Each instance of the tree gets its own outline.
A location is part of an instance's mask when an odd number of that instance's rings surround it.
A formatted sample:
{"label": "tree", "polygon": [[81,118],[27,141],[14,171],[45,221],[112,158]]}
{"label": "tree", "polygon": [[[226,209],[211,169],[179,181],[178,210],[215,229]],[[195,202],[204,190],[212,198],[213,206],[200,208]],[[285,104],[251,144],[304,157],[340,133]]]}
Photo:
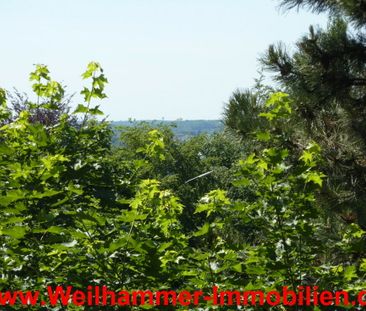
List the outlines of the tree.
{"label": "tree", "polygon": [[[227,189],[229,197],[233,198],[239,195],[236,188],[232,186],[234,173],[236,169],[234,165],[243,154],[245,149],[237,136],[227,131],[213,134],[203,134],[184,140],[179,139],[173,135],[172,128],[164,124],[154,125],[143,122],[131,126],[120,128],[120,144],[113,152],[114,161],[126,175],[130,175],[132,184],[141,179],[156,179],[160,181],[163,188],[170,189],[178,196],[184,207],[181,219],[185,229],[192,232],[202,221],[201,217],[193,213],[198,200],[207,193],[218,188]],[[161,157],[152,158],[146,155],[146,149],[156,146],[161,150]],[[160,148],[151,141],[152,132],[156,136],[159,132]],[[193,179],[203,173],[210,173],[201,178]]]}
{"label": "tree", "polygon": [[257,93],[250,90],[241,91],[237,89],[232,95],[229,100],[224,109],[224,117],[225,125],[233,130],[241,136],[244,137],[251,134],[254,130],[259,128],[263,122],[258,115],[262,109],[263,103]]}
{"label": "tree", "polygon": [[[366,87],[366,42],[364,33],[366,8],[364,0],[340,1],[314,0],[285,0],[281,2],[285,8],[308,7],[315,12],[330,12],[330,21],[327,30],[310,28],[309,34],[298,41],[295,53],[289,54],[283,44],[271,45],[262,60],[265,69],[275,73],[274,77],[285,92],[289,93],[295,102],[292,122],[285,125],[289,128],[287,143],[294,153],[301,152],[307,140],[314,140],[321,146],[324,160],[322,169],[328,177],[320,197],[321,204],[330,212],[335,212],[347,222],[357,222],[366,229]],[[255,123],[254,111],[259,111],[256,102],[257,90],[239,95],[236,92],[226,107],[226,124],[248,138],[249,132],[258,127]],[[234,119],[234,111],[237,115],[246,114],[240,122]]]}
{"label": "tree", "polygon": [[67,96],[63,93],[61,97],[60,102],[55,103],[53,109],[44,108],[44,105],[40,104],[36,105],[32,103],[27,94],[22,93],[15,89],[13,93],[9,92],[8,93],[9,108],[11,112],[11,119],[13,120],[17,119],[22,111],[29,111],[29,118],[30,122],[34,123],[38,122],[48,126],[56,125],[60,120],[61,116],[65,115],[69,115],[70,122],[77,126],[77,121],[76,116],[71,115],[70,110],[70,104],[72,100],[72,96]]}
{"label": "tree", "polygon": [[282,0],[282,5],[290,9],[297,7],[307,7],[316,12],[321,12],[330,11],[333,15],[340,14],[345,16],[358,27],[363,27],[366,23],[366,5],[364,0],[343,0],[339,1],[325,0]]}

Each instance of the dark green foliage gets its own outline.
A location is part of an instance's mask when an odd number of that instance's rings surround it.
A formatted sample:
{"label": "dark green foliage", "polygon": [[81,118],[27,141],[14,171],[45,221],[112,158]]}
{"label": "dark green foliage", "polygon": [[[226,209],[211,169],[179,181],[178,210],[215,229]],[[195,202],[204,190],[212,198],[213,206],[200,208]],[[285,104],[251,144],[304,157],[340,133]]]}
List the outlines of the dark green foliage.
{"label": "dark green foliage", "polygon": [[225,107],[224,114],[225,125],[230,128],[234,130],[240,135],[244,137],[251,134],[254,130],[259,128],[263,122],[261,118],[258,116],[262,109],[263,103],[258,95],[254,93],[249,90],[243,92],[236,90],[231,97]]}
{"label": "dark green foliage", "polygon": [[[287,280],[300,271],[305,271],[305,278],[297,277],[291,281],[304,283],[317,284],[322,288],[347,288],[356,292],[363,280],[363,259],[365,255],[364,230],[366,226],[366,170],[366,127],[366,72],[365,68],[366,50],[364,31],[365,21],[365,1],[292,1],[281,1],[285,7],[306,6],[318,12],[327,11],[331,14],[328,28],[324,30],[310,27],[309,35],[299,40],[294,53],[288,53],[283,44],[271,45],[262,60],[264,68],[274,73],[274,77],[278,84],[290,97],[282,93],[271,96],[260,84],[248,91],[235,93],[226,106],[225,123],[232,130],[240,134],[248,153],[267,151],[262,154],[265,160],[270,152],[272,162],[284,161],[284,165],[268,179],[267,185],[281,176],[283,169],[287,170],[286,179],[281,186],[292,182],[301,169],[301,161],[308,165],[316,159],[317,165],[323,174],[308,175],[308,181],[321,187],[314,197],[305,195],[307,186],[303,188],[304,197],[295,206],[302,206],[309,199],[312,203],[304,209],[310,212],[299,222],[312,220],[307,233],[303,232],[302,237],[308,236],[309,249],[306,245],[297,258],[289,258],[297,253],[288,248],[293,242],[282,248],[285,260],[295,260],[290,266],[298,266],[294,271],[283,271],[277,278],[287,274]],[[274,187],[267,195],[265,189],[257,190],[262,185],[263,171],[268,171],[268,162],[253,155],[250,162],[257,171],[250,170],[246,164],[243,171],[250,176],[238,181],[238,185],[249,187],[244,197],[252,202],[254,214],[258,209],[260,198],[269,199],[276,207],[276,200],[280,200],[281,211],[285,210],[285,193],[277,194]],[[268,223],[264,225],[265,213],[272,210],[268,205],[255,222],[251,217],[248,228],[241,228],[255,233],[252,237],[266,235],[260,228],[270,228],[271,240],[282,230],[291,234],[294,242],[300,228],[274,228]],[[262,240],[256,243],[261,250],[259,257],[263,258],[279,251],[265,246]],[[276,219],[287,217],[283,214],[271,215]],[[258,260],[262,268],[268,262]],[[289,194],[290,198],[296,201],[296,194]],[[262,122],[255,112],[266,119]],[[320,244],[322,249],[311,248]],[[302,258],[306,262],[301,268]],[[297,189],[293,183],[290,189]],[[300,217],[302,210],[295,214]],[[333,310],[344,310],[339,307]],[[350,21],[355,27],[351,28]],[[280,223],[287,223],[282,219]]]}
{"label": "dark green foliage", "polygon": [[[193,215],[196,202],[209,191],[219,188],[228,189],[231,196],[238,195],[236,190],[232,187],[233,175],[236,169],[232,166],[243,154],[245,150],[236,136],[225,131],[211,135],[203,134],[181,141],[173,132],[174,128],[164,124],[153,125],[144,121],[132,126],[120,128],[120,147],[116,147],[113,153],[114,161],[124,167],[134,159],[134,167],[142,167],[133,176],[134,182],[140,179],[153,178],[160,180],[163,187],[173,190],[185,207],[182,221],[189,230],[195,227],[201,221]],[[152,131],[156,130],[160,133],[164,148],[160,157],[147,157],[142,150],[146,149],[146,144]],[[210,173],[203,177],[195,179],[194,178],[205,173]]]}
{"label": "dark green foliage", "polygon": [[[324,157],[323,168],[328,177],[322,200],[325,207],[333,211],[340,212],[341,217],[348,221],[357,221],[364,229],[366,225],[366,212],[364,207],[366,200],[365,185],[366,175],[366,76],[365,64],[366,54],[366,43],[363,28],[365,24],[365,1],[282,1],[286,6],[306,5],[317,11],[329,10],[331,14],[329,26],[325,30],[310,28],[309,34],[298,41],[295,53],[288,54],[282,45],[270,46],[266,55],[262,60],[265,67],[275,73],[275,78],[295,101],[296,121],[295,131],[300,131],[303,135],[316,141],[321,145]],[[349,19],[355,22],[359,28],[351,30],[347,22]]]}
{"label": "dark green foliage", "polygon": [[[108,123],[97,121],[94,116],[100,114],[99,109],[93,105],[92,98],[104,98],[105,77],[98,63],[91,63],[83,77],[91,79],[92,86],[83,90],[86,103],[79,105],[73,113],[82,115],[76,127],[69,121],[70,115],[63,114],[52,127],[36,121],[30,122],[28,110],[22,111],[17,118],[1,127],[0,184],[1,196],[0,225],[2,289],[43,289],[48,285],[70,285],[84,290],[87,285],[102,284],[114,290],[150,289],[203,290],[210,294],[213,284],[224,290],[235,288],[241,290],[257,288],[266,291],[286,285],[294,289],[297,285],[315,282],[330,290],[341,287],[352,280],[354,286],[361,286],[363,281],[355,276],[365,270],[363,262],[357,258],[350,264],[340,260],[358,252],[364,232],[356,226],[347,227],[338,231],[329,245],[330,238],[325,240],[324,218],[316,199],[325,177],[317,168],[320,157],[320,147],[313,142],[297,153],[292,153],[286,142],[292,133],[285,124],[292,124],[294,101],[285,93],[268,94],[268,100],[262,102],[262,111],[256,118],[262,127],[250,133],[254,148],[249,149],[235,136],[226,131],[212,135],[200,135],[184,141],[176,139],[168,126],[154,127],[146,123],[121,129],[121,145],[112,147],[111,141],[113,134]],[[45,67],[40,67],[33,75],[42,104],[58,99],[61,93],[59,87],[54,89]],[[9,118],[5,92],[0,93],[2,118]],[[330,250],[337,252],[339,258],[330,264],[325,259]],[[330,279],[331,271],[337,271],[335,280]],[[206,311],[210,308],[203,300],[201,305]]]}
{"label": "dark green foliage", "polygon": [[282,5],[287,8],[291,9],[297,7],[306,7],[310,9],[315,12],[320,12],[329,11],[333,15],[344,15],[356,24],[355,25],[359,27],[363,27],[366,23],[366,4],[365,0],[342,0],[338,1],[334,0],[282,0]]}

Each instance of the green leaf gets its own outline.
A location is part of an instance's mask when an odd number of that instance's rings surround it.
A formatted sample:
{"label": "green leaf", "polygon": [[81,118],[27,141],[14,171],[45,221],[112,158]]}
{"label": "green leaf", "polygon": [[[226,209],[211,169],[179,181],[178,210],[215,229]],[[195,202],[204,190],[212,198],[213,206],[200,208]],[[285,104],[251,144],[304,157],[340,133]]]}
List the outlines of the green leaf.
{"label": "green leaf", "polygon": [[364,258],[363,258],[360,265],[360,271],[366,272],[366,259]]}
{"label": "green leaf", "polygon": [[74,111],[73,114],[80,113],[87,113],[89,110],[90,109],[86,106],[82,104],[79,104]]}
{"label": "green leaf", "polygon": [[0,197],[0,201],[2,206],[6,206],[15,201],[23,199],[25,197],[25,193],[22,191],[17,189],[15,190],[11,190],[6,193],[6,196],[4,196]]}
{"label": "green leaf", "polygon": [[310,152],[306,150],[305,150],[300,158],[302,160],[306,163],[304,164],[311,164],[313,161],[313,154]]}
{"label": "green leaf", "polygon": [[94,222],[101,225],[104,225],[105,221],[104,217],[101,216],[96,213],[92,213],[80,212],[82,213],[77,213],[77,216],[78,220],[86,220]]}
{"label": "green leaf", "polygon": [[127,242],[125,237],[123,237],[119,239],[115,241],[114,241],[109,245],[108,250],[111,252],[113,252],[118,249],[122,247],[126,246]]}
{"label": "green leaf", "polygon": [[27,227],[21,226],[15,226],[11,228],[2,229],[1,231],[1,235],[7,235],[11,237],[16,239],[20,239],[24,237],[26,233],[27,229]]}
{"label": "green leaf", "polygon": [[199,230],[194,233],[194,237],[195,235],[196,237],[204,235],[208,233],[209,231],[210,225],[209,223],[205,223]]}
{"label": "green leaf", "polygon": [[240,263],[237,264],[232,266],[232,269],[237,272],[242,272],[242,264]]}
{"label": "green leaf", "polygon": [[46,231],[50,233],[58,234],[62,233],[65,229],[60,227],[54,226],[52,226],[46,229]]}
{"label": "green leaf", "polygon": [[270,132],[266,131],[267,132],[258,132],[256,133],[256,137],[259,141],[263,141],[266,142],[270,140],[271,139],[271,135]]}
{"label": "green leaf", "polygon": [[87,69],[82,75],[83,79],[86,79],[90,77],[99,69],[100,69],[100,64],[96,62],[90,62],[87,67]]}
{"label": "green leaf", "polygon": [[346,281],[351,281],[353,279],[358,277],[356,271],[356,267],[354,266],[348,266],[345,268],[344,275]]}
{"label": "green leaf", "polygon": [[312,171],[309,172],[305,174],[305,179],[306,183],[313,182],[315,184],[319,185],[321,187],[323,182],[323,178],[326,176],[323,173]]}
{"label": "green leaf", "polygon": [[137,220],[144,220],[147,218],[147,214],[139,214],[136,210],[132,210],[130,211],[124,211],[120,218],[123,222],[127,222],[127,223],[136,221]]}
{"label": "green leaf", "polygon": [[89,113],[92,115],[104,115],[104,114],[99,108],[99,106],[96,106],[96,107],[89,109]]}
{"label": "green leaf", "polygon": [[194,213],[197,214],[195,213],[200,213],[205,211],[212,210],[213,206],[212,206],[208,204],[198,204],[198,206],[196,208]]}

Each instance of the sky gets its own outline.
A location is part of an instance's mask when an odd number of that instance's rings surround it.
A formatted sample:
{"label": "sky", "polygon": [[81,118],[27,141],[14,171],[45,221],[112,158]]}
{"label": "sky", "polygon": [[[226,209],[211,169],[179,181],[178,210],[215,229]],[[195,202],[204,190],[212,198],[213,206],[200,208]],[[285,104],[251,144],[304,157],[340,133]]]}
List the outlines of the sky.
{"label": "sky", "polygon": [[[1,47],[0,70],[0,86],[12,91],[14,87],[23,92],[32,93],[28,77],[35,63],[48,65],[52,78],[66,85],[68,93],[78,93],[85,84],[80,75],[91,60],[101,64],[109,81],[106,91],[108,98],[99,103],[109,120],[126,120],[130,118],[138,120],[163,119],[167,120],[186,119],[217,119],[222,116],[223,108],[233,91],[253,86],[260,67],[258,59],[270,44],[282,41],[291,49],[299,38],[307,33],[309,25],[327,26],[326,16],[312,14],[303,10],[286,12],[279,8],[279,2],[274,0],[51,0],[0,0],[0,29]],[[75,107],[82,99],[77,94],[74,98]]]}

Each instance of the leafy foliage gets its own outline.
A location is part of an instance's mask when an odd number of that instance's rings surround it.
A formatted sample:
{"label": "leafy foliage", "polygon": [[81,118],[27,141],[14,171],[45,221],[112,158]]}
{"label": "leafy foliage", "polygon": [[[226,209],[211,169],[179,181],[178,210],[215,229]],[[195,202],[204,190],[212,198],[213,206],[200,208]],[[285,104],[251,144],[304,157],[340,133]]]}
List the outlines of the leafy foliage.
{"label": "leafy foliage", "polygon": [[[299,153],[286,146],[293,132],[286,126],[292,124],[295,102],[288,94],[279,92],[269,95],[255,118],[261,126],[250,132],[255,148],[243,149],[237,137],[226,132],[212,136],[201,136],[185,141],[177,141],[168,127],[153,128],[145,124],[122,130],[120,147],[111,146],[113,134],[108,122],[95,120],[101,112],[93,100],[105,98],[104,90],[107,80],[100,65],[92,62],[82,77],[90,80],[92,86],[83,88],[84,102],[72,112],[79,117],[77,124],[72,123],[68,114],[62,114],[52,126],[29,118],[30,112],[24,109],[16,119],[9,119],[10,110],[7,105],[5,91],[0,91],[0,116],[5,121],[1,128],[0,179],[0,242],[1,287],[9,289],[43,289],[48,285],[68,284],[80,289],[93,284],[103,284],[114,290],[148,289],[203,290],[209,293],[214,285],[222,289],[260,289],[267,291],[286,285],[294,289],[299,285],[318,284],[325,289],[345,288],[355,290],[364,286],[364,280],[357,276],[365,271],[364,258],[345,259],[360,253],[365,232],[356,225],[346,226],[327,239],[327,218],[320,207],[317,199],[327,177],[317,168],[322,163],[320,146],[310,140]],[[62,98],[64,91],[60,84],[51,80],[47,66],[37,66],[31,77],[38,101],[28,105],[52,110]],[[201,300],[200,305],[205,311],[211,308],[208,302]],[[191,178],[210,170],[206,178]],[[333,251],[338,254],[330,263],[328,257]]]}

